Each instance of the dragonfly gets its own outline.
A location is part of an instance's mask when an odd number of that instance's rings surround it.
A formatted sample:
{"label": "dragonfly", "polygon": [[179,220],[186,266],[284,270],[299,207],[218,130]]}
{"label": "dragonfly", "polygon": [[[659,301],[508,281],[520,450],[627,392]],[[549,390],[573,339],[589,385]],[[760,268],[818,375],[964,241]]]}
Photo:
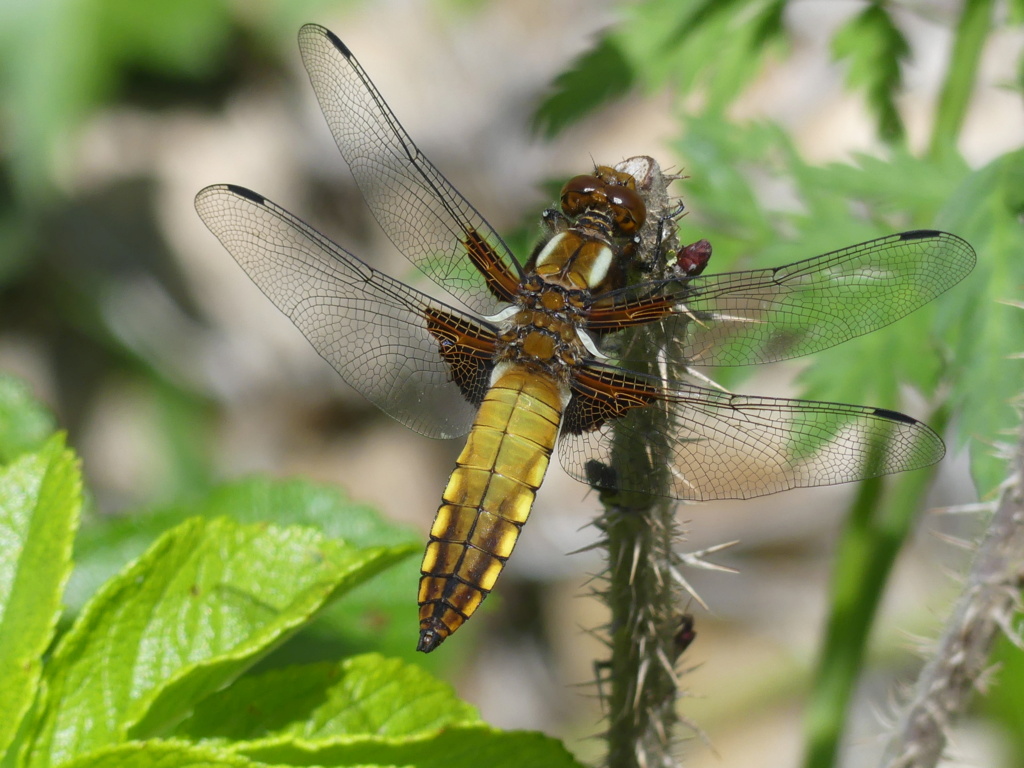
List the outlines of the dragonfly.
{"label": "dragonfly", "polygon": [[[305,25],[297,35],[301,56],[328,126],[374,217],[399,251],[419,270],[424,291],[376,270],[261,194],[231,184],[206,187],[195,198],[198,215],[254,282],[348,383],[387,414],[418,433],[438,439],[467,436],[431,527],[421,568],[418,651],[431,652],[470,618],[493,588],[516,543],[555,450],[566,473],[585,484],[602,475],[617,492],[653,493],[685,500],[745,499],[795,488],[844,483],[928,466],[944,456],[944,443],[927,425],[892,409],[734,394],[690,376],[671,378],[644,352],[616,342],[633,329],[654,327],[686,367],[767,363],[813,353],[886,326],[935,298],[965,277],[976,263],[972,246],[953,234],[929,230],[905,231],[776,268],[701,275],[711,249],[700,243],[678,250],[679,267],[669,274],[643,273],[634,263],[652,255],[647,233],[669,231],[678,210],[649,219],[647,184],[654,160],[639,157],[570,178],[561,191],[559,205],[545,213],[538,245],[521,260],[413,142],[350,50],[336,35],[319,25]],[[646,444],[644,462],[630,463],[612,451],[618,434]],[[663,413],[667,427],[651,440],[649,410]],[[656,484],[649,466],[664,467],[668,483]]]}

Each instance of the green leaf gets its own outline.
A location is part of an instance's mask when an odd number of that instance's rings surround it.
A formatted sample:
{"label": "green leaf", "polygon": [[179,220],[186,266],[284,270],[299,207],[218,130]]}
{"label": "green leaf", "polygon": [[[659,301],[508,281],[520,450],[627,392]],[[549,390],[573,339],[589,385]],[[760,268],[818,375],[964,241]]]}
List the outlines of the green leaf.
{"label": "green leaf", "polygon": [[[140,554],[163,532],[191,516],[228,517],[240,522],[314,526],[328,535],[362,547],[407,544],[422,553],[423,534],[384,519],[375,509],[347,498],[338,488],[299,480],[277,480],[255,477],[220,486],[198,501],[187,505],[175,505],[85,527],[76,545],[77,567],[68,588],[68,605],[78,611],[89,596],[126,563]],[[373,650],[396,654],[413,655],[415,630],[415,594],[419,565],[410,558],[358,587],[328,609],[320,621],[306,630],[315,652],[308,647],[294,647],[294,642],[275,654],[275,662],[293,663]],[[293,652],[300,658],[288,659]]]}
{"label": "green leaf", "polygon": [[991,662],[998,670],[986,692],[985,697],[978,697],[976,705],[1001,727],[1008,742],[1007,765],[1024,764],[1024,656],[1019,647],[1005,637],[999,639],[993,652]]}
{"label": "green leaf", "polygon": [[166,533],[140,558],[97,593],[59,645],[47,670],[48,698],[36,731],[30,766],[53,765],[90,750],[156,734],[184,716],[202,698],[226,685],[307,623],[326,603],[409,553],[410,547],[360,549],[327,539],[310,528],[239,525],[224,518],[211,520],[193,519]]}
{"label": "green leaf", "polygon": [[276,743],[248,745],[240,744],[239,753],[264,762],[277,762],[296,765],[381,766],[411,766],[417,768],[519,768],[525,766],[542,766],[546,768],[583,768],[558,740],[533,732],[504,732],[481,724],[452,726],[437,732],[410,738],[337,738],[317,743],[300,739],[282,740]]}
{"label": "green leaf", "polygon": [[955,368],[950,372],[953,383],[952,400],[959,412],[958,429],[962,442],[972,439],[972,473],[981,495],[993,492],[1005,474],[1005,462],[991,446],[1014,439],[1010,433],[1020,421],[1015,403],[1019,400],[1024,373],[1020,356],[1024,346],[1024,312],[1020,288],[1024,283],[1024,229],[1019,225],[1020,186],[1024,177],[1024,150],[1003,156],[966,178],[954,195],[942,219],[974,245],[980,256],[977,269],[944,305],[945,323],[953,340]]}
{"label": "green leaf", "polygon": [[33,397],[27,385],[15,378],[0,374],[0,464],[6,464],[25,452],[38,449],[54,431],[56,427],[54,416]]}
{"label": "green leaf", "polygon": [[38,453],[27,454],[0,471],[0,528],[4,545],[0,549],[0,699],[3,715],[0,719],[0,756],[6,752],[35,696],[41,674],[43,655],[51,643],[60,614],[63,589],[71,569],[71,553],[81,505],[81,479],[73,452],[65,448],[62,435],[54,435]]}
{"label": "green leaf", "polygon": [[[207,745],[198,746],[182,742],[153,740],[142,742],[132,742],[110,748],[99,749],[66,763],[62,768],[276,768],[272,765],[264,762],[257,762],[219,747]],[[289,768],[282,765],[277,768]]]}
{"label": "green leaf", "polygon": [[0,66],[8,111],[14,118],[7,138],[15,190],[34,198],[52,185],[54,147],[115,91],[129,70],[144,71],[164,78],[195,77],[211,71],[228,40],[230,29],[226,3],[195,0],[167,3],[134,3],[129,0],[104,0],[100,2],[7,3],[0,5]]}
{"label": "green leaf", "polygon": [[533,130],[546,138],[553,138],[568,126],[576,122],[605,103],[627,92],[634,82],[633,68],[614,39],[607,35],[601,35],[591,49],[585,52],[555,79],[551,92],[538,106],[532,118]]}
{"label": "green leaf", "polygon": [[331,737],[356,735],[405,736],[480,720],[474,708],[458,699],[450,686],[435,679],[419,666],[371,653],[338,662],[328,662],[273,670],[264,674],[242,678],[227,689],[211,696],[199,704],[192,715],[176,729],[175,735],[192,740],[207,739],[250,740],[289,735],[315,741]]}
{"label": "green leaf", "polygon": [[885,140],[896,143],[903,140],[905,131],[895,103],[895,98],[902,85],[901,64],[910,54],[909,45],[882,3],[873,2],[838,31],[832,41],[832,52],[837,60],[848,60],[847,84],[853,89],[864,89],[869,107],[875,112],[879,133]]}
{"label": "green leaf", "polygon": [[698,2],[679,3],[674,0],[649,0],[628,8],[629,18],[616,32],[626,56],[634,64],[639,80],[650,88],[669,84],[678,98],[696,92],[701,98],[701,111],[706,114],[722,112],[758,73],[762,60],[785,40],[782,22],[785,0],[702,0]]}

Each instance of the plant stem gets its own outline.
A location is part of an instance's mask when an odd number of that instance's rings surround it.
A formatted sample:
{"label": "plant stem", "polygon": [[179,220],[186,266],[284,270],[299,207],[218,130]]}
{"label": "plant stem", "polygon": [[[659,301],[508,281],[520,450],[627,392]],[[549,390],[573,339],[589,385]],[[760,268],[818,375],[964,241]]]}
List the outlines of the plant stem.
{"label": "plant stem", "polygon": [[[871,628],[890,573],[904,542],[912,530],[921,501],[935,474],[933,469],[918,471],[901,477],[883,501],[883,481],[878,478],[863,482],[839,540],[834,569],[830,614],[808,705],[806,719],[807,747],[804,768],[831,768],[835,765],[849,704],[860,672]],[[928,421],[940,432],[945,428],[948,412],[941,407]]]}
{"label": "plant stem", "polygon": [[[670,768],[677,764],[671,754],[679,718],[674,707],[679,694],[679,682],[674,667],[681,648],[677,640],[684,619],[680,608],[682,587],[677,575],[681,562],[674,546],[679,534],[674,514],[676,503],[669,498],[670,480],[667,467],[657,458],[671,455],[666,442],[673,429],[669,407],[663,403],[636,410],[629,429],[614,430],[609,470],[613,478],[625,465],[635,470],[645,489],[659,496],[619,490],[613,479],[603,484],[601,499],[605,509],[595,525],[603,532],[608,564],[603,595],[611,613],[609,632],[610,658],[600,666],[607,678],[608,733],[608,768]],[[656,269],[666,266],[663,256],[677,252],[674,206],[667,193],[668,182],[653,159],[633,158],[624,162],[636,179],[648,210],[638,254]],[[659,359],[672,371],[671,353],[651,325],[640,325],[631,331],[622,348],[645,351],[633,369],[659,376]]]}
{"label": "plant stem", "polygon": [[933,159],[937,159],[947,152],[955,151],[956,144],[967,110],[983,47],[987,38],[995,5],[994,0],[964,0],[946,78],[940,94],[931,140],[928,152]]}
{"label": "plant stem", "polygon": [[653,500],[645,510],[612,505],[606,509],[600,524],[606,535],[609,557],[607,602],[611,610],[610,638],[611,656],[607,666],[610,688],[609,696],[608,761],[609,768],[649,768],[675,766],[671,753],[674,729],[678,722],[675,707],[679,686],[674,669],[676,635],[679,628],[679,587],[670,574],[677,558],[673,547],[676,537],[674,503],[663,499]]}

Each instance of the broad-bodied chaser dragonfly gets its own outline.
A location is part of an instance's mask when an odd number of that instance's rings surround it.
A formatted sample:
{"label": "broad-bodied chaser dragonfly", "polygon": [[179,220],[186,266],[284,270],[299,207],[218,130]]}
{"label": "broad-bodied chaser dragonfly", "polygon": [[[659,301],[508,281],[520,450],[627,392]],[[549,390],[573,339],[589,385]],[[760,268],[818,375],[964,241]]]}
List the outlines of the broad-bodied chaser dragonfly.
{"label": "broad-bodied chaser dragonfly", "polygon": [[695,500],[749,498],[794,488],[835,484],[928,466],[944,456],[942,440],[927,426],[903,414],[880,408],[740,395],[633,370],[616,354],[615,336],[641,324],[655,323],[689,366],[758,364],[808,354],[883,327],[926,303],[961,280],[974,267],[974,251],[957,236],[935,231],[906,231],[778,268],[710,275],[684,268],[675,276],[626,280],[648,212],[637,185],[643,158],[572,178],[562,189],[559,210],[546,213],[544,237],[525,261],[519,262],[492,227],[417,148],[349,50],[331,31],[309,24],[298,33],[301,55],[331,132],[378,223],[403,254],[456,301],[447,304],[375,270],[263,196],[234,184],[206,187],[196,197],[197,213],[258,286],[348,383],[389,415],[421,434],[442,439],[469,434],[433,523],[421,570],[419,651],[430,652],[468,619],[493,587],[520,534],[554,449],[568,474],[586,483],[595,466],[612,473],[617,490],[656,492],[650,471],[612,460],[612,435],[642,431],[644,409],[658,407],[667,413],[673,430],[650,443],[651,459],[669,469],[672,497]]}

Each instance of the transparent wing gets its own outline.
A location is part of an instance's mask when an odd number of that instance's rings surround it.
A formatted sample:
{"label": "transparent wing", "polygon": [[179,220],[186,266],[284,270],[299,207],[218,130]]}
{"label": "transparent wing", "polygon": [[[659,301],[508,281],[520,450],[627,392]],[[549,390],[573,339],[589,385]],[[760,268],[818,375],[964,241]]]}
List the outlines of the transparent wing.
{"label": "transparent wing", "polygon": [[608,331],[628,324],[661,319],[664,327],[661,337],[669,340],[679,358],[695,365],[729,366],[771,362],[810,354],[886,326],[932,300],[964,278],[975,265],[976,254],[969,244],[953,234],[921,230],[887,236],[777,268],[699,276],[683,280],[644,283],[608,295],[612,302],[592,313],[591,329]]}
{"label": "transparent wing", "polygon": [[438,339],[427,329],[431,318],[445,318],[448,323],[476,330],[485,338],[493,338],[492,328],[470,316],[446,306],[371,268],[274,203],[249,190],[231,185],[215,185],[201,190],[194,203],[201,218],[262,291],[297,326],[315,348],[350,385],[391,416],[417,432],[432,437],[454,437],[467,433],[477,408],[464,394],[441,354]]}
{"label": "transparent wing", "polygon": [[663,479],[675,498],[696,500],[745,499],[795,488],[838,484],[928,466],[944,456],[943,441],[926,425],[895,411],[833,403],[735,395],[592,363],[583,370],[575,383],[559,442],[559,458],[566,471],[578,480],[605,488],[656,494]]}
{"label": "transparent wing", "polygon": [[487,247],[503,268],[518,275],[522,272],[507,246],[484,219],[417,148],[347,47],[332,32],[317,25],[304,25],[299,32],[299,48],[319,103],[338,147],[347,162],[373,215],[398,249],[435,282],[479,314],[494,315],[507,303],[497,297],[467,256],[467,248]]}

